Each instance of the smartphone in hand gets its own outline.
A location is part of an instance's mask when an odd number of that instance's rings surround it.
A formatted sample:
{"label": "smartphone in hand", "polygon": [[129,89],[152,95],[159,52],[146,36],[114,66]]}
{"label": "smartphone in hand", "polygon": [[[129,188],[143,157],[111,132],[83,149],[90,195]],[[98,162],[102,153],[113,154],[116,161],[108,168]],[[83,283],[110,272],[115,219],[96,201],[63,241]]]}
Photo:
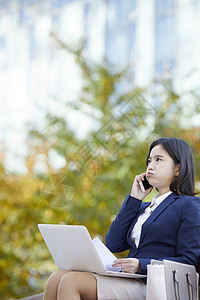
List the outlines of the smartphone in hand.
{"label": "smartphone in hand", "polygon": [[145,175],[144,177],[144,178],[143,182],[142,180],[139,182],[140,188],[142,191],[143,192],[144,192],[151,187],[153,186],[151,185],[150,184],[147,179]]}

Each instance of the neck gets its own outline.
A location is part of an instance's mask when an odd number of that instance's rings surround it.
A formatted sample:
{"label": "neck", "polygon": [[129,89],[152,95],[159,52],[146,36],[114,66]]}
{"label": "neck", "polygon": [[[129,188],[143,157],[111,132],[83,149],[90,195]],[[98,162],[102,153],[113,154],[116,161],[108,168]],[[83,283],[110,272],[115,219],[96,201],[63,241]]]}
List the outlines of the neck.
{"label": "neck", "polygon": [[160,196],[166,193],[171,191],[169,188],[167,189],[161,189],[157,191],[159,192],[157,196],[159,197]]}

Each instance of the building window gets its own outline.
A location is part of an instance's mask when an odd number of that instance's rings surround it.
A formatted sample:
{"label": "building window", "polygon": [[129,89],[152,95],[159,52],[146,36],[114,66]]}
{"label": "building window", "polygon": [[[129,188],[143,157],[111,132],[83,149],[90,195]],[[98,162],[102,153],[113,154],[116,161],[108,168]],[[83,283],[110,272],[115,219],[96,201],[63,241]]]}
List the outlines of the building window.
{"label": "building window", "polygon": [[135,43],[135,21],[134,12],[136,8],[136,1],[130,0],[124,1],[120,0],[114,1],[116,0],[107,0],[106,5],[107,3],[107,11],[106,34],[106,55],[108,62],[115,66],[124,67],[126,66],[128,62]]}
{"label": "building window", "polygon": [[67,4],[77,1],[78,0],[53,0],[52,3],[52,7],[55,8],[59,8]]}
{"label": "building window", "polygon": [[156,0],[155,5],[155,11],[156,15],[155,22],[155,73],[161,73],[165,70],[173,70],[174,66],[175,58],[175,40],[176,36],[175,25],[175,17],[174,13],[175,9],[175,5],[174,0]]}

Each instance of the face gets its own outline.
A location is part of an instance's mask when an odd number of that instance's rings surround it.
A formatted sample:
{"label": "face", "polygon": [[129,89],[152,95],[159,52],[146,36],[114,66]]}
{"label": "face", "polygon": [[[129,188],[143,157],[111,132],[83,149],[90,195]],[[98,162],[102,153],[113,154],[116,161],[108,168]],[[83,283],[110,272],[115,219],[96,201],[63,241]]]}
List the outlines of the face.
{"label": "face", "polygon": [[146,174],[146,176],[151,185],[158,189],[160,195],[170,191],[170,185],[176,175],[177,177],[179,173],[179,165],[175,166],[175,165],[172,159],[162,145],[158,145],[154,147],[150,153]]}

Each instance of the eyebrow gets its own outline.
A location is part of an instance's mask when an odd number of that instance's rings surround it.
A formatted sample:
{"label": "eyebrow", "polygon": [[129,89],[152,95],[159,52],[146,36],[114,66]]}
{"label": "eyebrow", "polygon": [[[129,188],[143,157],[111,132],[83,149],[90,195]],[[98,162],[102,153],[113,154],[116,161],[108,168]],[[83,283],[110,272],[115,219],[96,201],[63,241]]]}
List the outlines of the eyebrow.
{"label": "eyebrow", "polygon": [[[165,157],[163,155],[157,154],[159,155],[155,155],[154,157]],[[152,157],[150,156],[149,156],[148,159]]]}

